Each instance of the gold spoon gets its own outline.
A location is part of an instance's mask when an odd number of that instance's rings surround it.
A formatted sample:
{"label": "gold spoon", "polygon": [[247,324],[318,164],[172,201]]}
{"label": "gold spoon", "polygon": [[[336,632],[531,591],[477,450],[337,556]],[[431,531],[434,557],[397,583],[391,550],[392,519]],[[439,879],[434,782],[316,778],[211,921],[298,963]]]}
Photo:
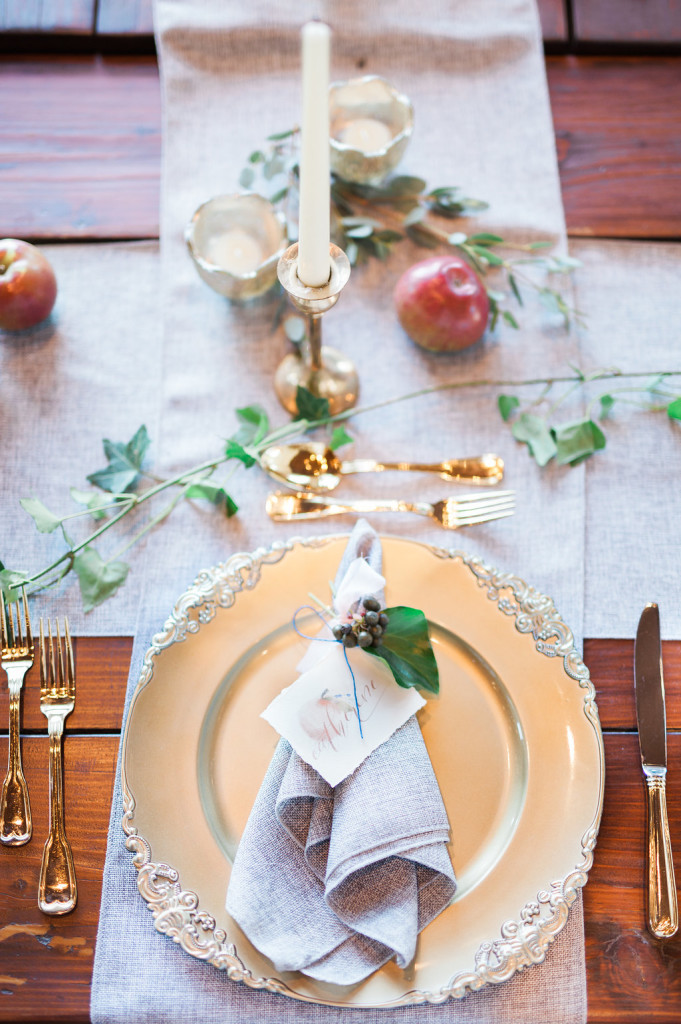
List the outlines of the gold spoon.
{"label": "gold spoon", "polygon": [[390,470],[431,472],[446,480],[458,480],[485,486],[498,484],[503,479],[504,461],[496,455],[487,453],[473,458],[452,460],[440,463],[382,462],[372,459],[340,460],[333,450],[320,443],[309,442],[304,444],[276,445],[266,448],[261,457],[261,464],[269,475],[284,485],[296,489],[303,488],[316,491],[330,491],[337,487],[343,476],[356,473],[379,472]]}

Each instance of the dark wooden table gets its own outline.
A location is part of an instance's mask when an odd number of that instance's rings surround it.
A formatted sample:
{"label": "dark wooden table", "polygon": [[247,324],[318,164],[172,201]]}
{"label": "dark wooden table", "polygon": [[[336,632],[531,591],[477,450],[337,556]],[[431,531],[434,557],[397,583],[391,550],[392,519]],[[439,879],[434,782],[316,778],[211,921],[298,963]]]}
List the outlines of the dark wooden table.
{"label": "dark wooden table", "polygon": [[[27,54],[6,53],[0,64],[0,205],[3,234],[40,240],[92,240],[157,237],[161,109],[155,57],[103,54],[96,50],[152,50],[149,39],[121,44],[123,34],[148,30],[148,6],[84,2],[79,5],[26,4],[22,11],[71,8],[81,19],[87,46],[73,36],[61,41],[57,55],[53,38],[5,36]],[[651,0],[574,0],[567,4],[546,0],[541,4],[545,36],[551,43],[547,64],[567,222],[571,236],[680,240],[681,132],[681,64],[668,45],[681,37],[680,3]],[[78,909],[62,919],[47,919],[37,910],[36,893],[43,837],[47,828],[47,740],[39,711],[37,670],[28,675],[24,700],[23,752],[34,817],[34,840],[25,847],[0,850],[0,1021],[87,1021],[108,818],[132,640],[78,637],[75,650],[80,701],[69,720],[65,751],[65,793],[79,884]],[[644,910],[644,855],[645,813],[632,686],[632,639],[586,640],[584,655],[597,689],[606,750],[607,778],[604,813],[594,866],[584,893],[589,1022],[681,1022],[681,934],[664,943],[647,933]],[[681,641],[664,644],[669,736],[669,805],[677,878],[681,880]],[[0,758],[6,758],[7,696],[3,687],[0,700]],[[121,36],[114,43],[97,40],[108,28]],[[0,28],[17,29],[6,17]]]}

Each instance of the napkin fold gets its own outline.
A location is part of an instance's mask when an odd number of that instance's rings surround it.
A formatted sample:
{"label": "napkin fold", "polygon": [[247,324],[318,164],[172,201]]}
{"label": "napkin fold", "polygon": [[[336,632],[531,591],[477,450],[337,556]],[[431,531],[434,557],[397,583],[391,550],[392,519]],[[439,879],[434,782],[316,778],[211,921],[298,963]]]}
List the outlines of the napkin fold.
{"label": "napkin fold", "polygon": [[[413,716],[384,743],[377,747],[348,778],[333,788],[283,740],[279,742],[255,802],[236,855],[227,895],[226,908],[254,945],[281,971],[300,971],[317,980],[345,985],[358,983],[393,957],[401,968],[414,958],[418,933],[449,904],[456,890],[456,881],[448,851],[449,821],[417,720]],[[381,568],[381,541],[367,522],[361,519],[353,530],[336,577],[336,592],[351,562],[362,556],[379,573]]]}

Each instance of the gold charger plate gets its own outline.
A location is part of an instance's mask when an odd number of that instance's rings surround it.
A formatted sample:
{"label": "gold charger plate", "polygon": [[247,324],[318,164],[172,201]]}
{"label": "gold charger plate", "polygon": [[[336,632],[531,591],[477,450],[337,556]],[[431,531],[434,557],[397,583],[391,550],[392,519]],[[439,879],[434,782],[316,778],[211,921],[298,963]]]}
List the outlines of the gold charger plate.
{"label": "gold charger plate", "polygon": [[312,593],[326,597],[348,537],[333,536],[287,542],[233,558],[201,574],[181,598],[147,652],[124,731],[122,773],[126,843],[138,872],[138,888],[153,914],[154,925],[192,955],[228,972],[232,979],[308,1001],[361,1008],[442,1001],[508,978],[525,966],[540,962],[562,927],[592,862],[603,799],[604,753],[594,689],[568,630],[549,599],[509,573],[500,573],[462,552],[384,536],[383,553],[389,603],[421,607],[430,619],[442,690],[418,715],[452,827],[451,854],[459,885],[454,902],[420,935],[415,961],[404,971],[391,962],[360,985],[344,988],[317,983],[298,973],[278,972],[249,942],[224,909],[231,860],[278,738],[259,713],[292,678],[305,645],[289,625],[293,611]]}

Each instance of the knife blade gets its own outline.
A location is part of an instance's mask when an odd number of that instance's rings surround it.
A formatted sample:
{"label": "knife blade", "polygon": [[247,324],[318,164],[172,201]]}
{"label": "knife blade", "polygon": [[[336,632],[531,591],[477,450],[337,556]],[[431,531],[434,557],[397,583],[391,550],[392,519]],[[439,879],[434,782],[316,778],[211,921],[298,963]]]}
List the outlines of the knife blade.
{"label": "knife blade", "polygon": [[649,929],[656,938],[670,938],[678,930],[678,907],[666,803],[667,752],[665,702],[659,612],[657,604],[649,603],[641,614],[636,637],[634,654],[636,707],[642,768],[646,783],[647,805],[647,904]]}

